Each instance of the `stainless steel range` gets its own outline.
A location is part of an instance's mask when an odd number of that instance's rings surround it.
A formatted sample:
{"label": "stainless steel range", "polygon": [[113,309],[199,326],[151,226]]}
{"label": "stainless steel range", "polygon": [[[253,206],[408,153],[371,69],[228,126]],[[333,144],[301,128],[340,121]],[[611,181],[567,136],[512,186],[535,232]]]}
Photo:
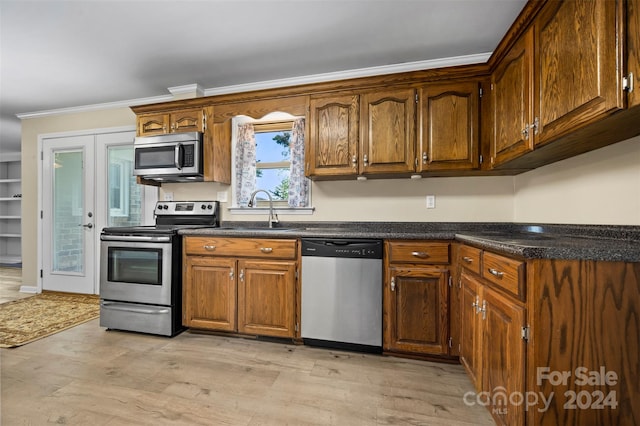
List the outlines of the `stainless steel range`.
{"label": "stainless steel range", "polygon": [[182,239],[177,230],[186,228],[219,226],[219,205],[217,201],[200,201],[176,202],[162,201],[157,203],[154,212],[156,219],[156,226],[118,227],[104,228],[101,234],[100,273],[100,325],[106,328],[169,336],[175,335],[183,330],[182,319],[181,281],[182,277]]}

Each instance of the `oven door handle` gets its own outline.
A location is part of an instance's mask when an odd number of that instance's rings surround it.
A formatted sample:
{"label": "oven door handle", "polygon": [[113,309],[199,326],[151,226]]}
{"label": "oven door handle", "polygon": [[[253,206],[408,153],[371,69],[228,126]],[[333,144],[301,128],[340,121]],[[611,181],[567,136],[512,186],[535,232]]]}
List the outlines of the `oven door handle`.
{"label": "oven door handle", "polygon": [[119,303],[103,301],[102,300],[101,305],[106,308],[112,310],[122,311],[129,312],[147,314],[166,314],[170,312],[169,308],[150,309],[148,308],[134,307],[127,305]]}
{"label": "oven door handle", "polygon": [[106,235],[101,235],[100,239],[103,241],[129,242],[156,242],[163,243],[172,241],[170,236],[128,236]]}

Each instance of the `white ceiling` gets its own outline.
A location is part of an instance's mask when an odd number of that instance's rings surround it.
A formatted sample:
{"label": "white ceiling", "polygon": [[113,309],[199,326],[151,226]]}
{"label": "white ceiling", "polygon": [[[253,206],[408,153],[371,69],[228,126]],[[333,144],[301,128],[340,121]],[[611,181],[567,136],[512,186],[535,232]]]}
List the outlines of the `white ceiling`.
{"label": "white ceiling", "polygon": [[403,64],[492,52],[524,6],[526,0],[157,0],[123,1],[87,0],[65,1],[0,0],[0,151],[18,151],[20,142],[20,121],[15,114],[35,112],[167,95],[169,87],[197,84],[206,89],[398,64]]}

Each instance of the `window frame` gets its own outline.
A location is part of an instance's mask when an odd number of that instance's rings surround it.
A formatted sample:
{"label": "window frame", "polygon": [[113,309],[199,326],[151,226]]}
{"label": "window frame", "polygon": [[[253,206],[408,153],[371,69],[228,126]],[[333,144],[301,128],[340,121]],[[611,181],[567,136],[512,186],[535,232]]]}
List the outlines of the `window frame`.
{"label": "window frame", "polygon": [[[290,119],[253,123],[255,134],[262,133],[291,133],[293,129],[294,118]],[[291,165],[291,160],[286,161],[276,162],[260,162],[256,161],[256,172],[260,169],[266,170],[288,168],[290,169]],[[288,203],[288,194],[285,200],[273,200],[273,206],[276,207],[289,208]],[[255,203],[255,207],[261,207],[268,208],[269,204],[268,200],[260,200]]]}

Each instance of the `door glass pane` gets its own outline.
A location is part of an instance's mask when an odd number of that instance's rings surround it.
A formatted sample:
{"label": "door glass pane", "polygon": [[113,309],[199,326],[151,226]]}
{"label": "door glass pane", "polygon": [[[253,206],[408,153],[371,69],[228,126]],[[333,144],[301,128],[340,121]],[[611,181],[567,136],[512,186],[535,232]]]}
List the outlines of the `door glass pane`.
{"label": "door glass pane", "polygon": [[134,151],[132,146],[113,146],[107,148],[108,166],[107,168],[108,172],[107,182],[108,192],[108,211],[107,226],[133,226],[140,225],[142,221],[143,191],[133,175],[133,165]]}
{"label": "door glass pane", "polygon": [[84,272],[84,240],[83,215],[84,202],[83,154],[81,150],[71,152],[56,152],[54,156],[53,173],[54,177],[53,188],[53,232],[52,271],[59,272]]}

